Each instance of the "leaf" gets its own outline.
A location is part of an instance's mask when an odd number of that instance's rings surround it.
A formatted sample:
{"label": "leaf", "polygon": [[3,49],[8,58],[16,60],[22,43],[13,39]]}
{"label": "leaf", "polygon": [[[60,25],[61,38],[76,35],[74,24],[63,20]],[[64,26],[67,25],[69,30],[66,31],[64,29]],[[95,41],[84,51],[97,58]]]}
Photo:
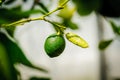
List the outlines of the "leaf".
{"label": "leaf", "polygon": [[[25,12],[21,11],[21,7],[20,6],[12,9],[10,9],[0,8],[0,24],[8,24],[21,19],[23,18],[27,18],[28,17],[32,14],[39,13],[41,13],[41,10],[35,10],[23,11]],[[11,26],[7,28],[6,29],[11,36],[13,37],[15,28],[15,26]]]}
{"label": "leaf", "polygon": [[9,56],[13,64],[18,63],[20,63],[29,67],[37,69],[44,72],[47,72],[45,69],[35,66],[26,58],[23,52],[16,43],[13,42],[9,40],[5,34],[1,33],[0,34],[0,40],[3,44],[4,45]]}
{"label": "leaf", "polygon": [[59,11],[58,16],[62,17],[62,18],[67,20],[71,19],[73,15],[75,12],[76,8],[74,7],[70,8],[72,7],[68,7],[67,5],[63,8],[65,9],[60,10],[60,13]]}
{"label": "leaf", "polygon": [[[7,54],[5,47],[2,43],[0,38],[0,80],[17,80],[17,75],[14,67],[13,67],[13,64],[11,63],[11,59],[9,58],[9,55]],[[1,37],[0,37],[1,38]]]}
{"label": "leaf", "polygon": [[[58,4],[59,6],[65,1],[67,0],[59,0]],[[66,6],[66,5],[65,4],[65,6]]]}
{"label": "leaf", "polygon": [[20,6],[15,8],[10,9],[0,8],[0,24],[4,24],[13,22],[19,20],[23,18],[28,18],[31,14],[40,13],[43,11],[39,10],[34,10],[22,11]]}
{"label": "leaf", "polygon": [[77,12],[80,14],[78,15],[85,16],[89,14],[93,11],[95,11],[99,10],[101,4],[101,0],[74,0],[72,1],[76,4],[77,10]]}
{"label": "leaf", "polygon": [[25,11],[18,14],[20,14],[25,16],[26,14],[26,16],[29,15],[30,17],[31,14],[44,13],[42,10],[28,10],[30,11]]}
{"label": "leaf", "polygon": [[40,3],[37,3],[47,14],[49,11],[45,5],[43,3],[39,2]]}
{"label": "leaf", "polygon": [[6,0],[4,4],[8,5],[13,3],[13,2],[17,0]]}
{"label": "leaf", "polygon": [[99,11],[98,11],[101,15],[109,17],[117,17],[115,18],[120,17],[120,7],[119,3],[120,5],[120,0],[102,0],[102,4]]}
{"label": "leaf", "polygon": [[53,25],[54,29],[58,32],[57,33],[63,34],[65,29],[67,28],[65,26],[58,22],[49,22]]}
{"label": "leaf", "polygon": [[32,77],[28,80],[52,80],[49,78],[42,78],[36,77]]}
{"label": "leaf", "polygon": [[6,29],[8,33],[11,37],[14,37],[14,33],[16,28],[15,26],[9,26],[11,27],[7,27]]}
{"label": "leaf", "polygon": [[63,23],[66,27],[72,28],[71,29],[75,30],[79,28],[77,25],[78,24],[73,23],[71,20],[67,20],[65,19],[64,18]]}
{"label": "leaf", "polygon": [[[4,8],[0,8],[0,24],[5,24],[10,23],[19,19],[23,18],[25,16],[21,17],[23,16],[20,17],[20,16],[16,14],[16,12],[21,10],[21,8],[19,7],[12,9],[9,10]],[[15,28],[15,26],[11,26],[7,28],[6,29],[11,36],[13,37],[14,32]]]}
{"label": "leaf", "polygon": [[23,0],[25,2],[28,0]]}
{"label": "leaf", "polygon": [[120,28],[112,21],[110,21],[111,26],[114,32],[115,33],[119,35],[120,35]]}
{"label": "leaf", "polygon": [[0,20],[4,20],[5,22],[4,23],[0,23],[0,24],[4,24],[13,22],[23,18],[29,17],[29,15],[25,15],[21,14],[22,10],[21,12],[21,7],[17,7],[17,8],[10,9],[0,8]]}
{"label": "leaf", "polygon": [[1,7],[2,3],[6,0],[0,0],[0,5]]}
{"label": "leaf", "polygon": [[88,48],[89,46],[87,42],[82,38],[79,36],[75,34],[70,32],[71,33],[67,33],[66,36],[67,40],[68,40],[74,44],[80,47],[84,48]]}
{"label": "leaf", "polygon": [[99,48],[100,50],[104,50],[112,43],[113,39],[109,40],[104,40],[99,43]]}

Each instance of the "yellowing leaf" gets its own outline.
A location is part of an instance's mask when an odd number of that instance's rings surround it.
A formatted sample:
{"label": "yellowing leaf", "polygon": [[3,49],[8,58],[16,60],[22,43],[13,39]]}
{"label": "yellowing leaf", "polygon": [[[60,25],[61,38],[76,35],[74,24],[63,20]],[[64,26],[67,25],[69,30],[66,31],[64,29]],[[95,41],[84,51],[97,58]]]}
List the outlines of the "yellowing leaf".
{"label": "yellowing leaf", "polygon": [[66,6],[63,10],[62,9],[58,15],[59,16],[66,19],[70,19],[73,15],[76,9],[75,7],[70,8]]}
{"label": "yellowing leaf", "polygon": [[79,46],[83,48],[88,48],[89,45],[88,44],[84,39],[79,36],[75,34],[70,32],[71,33],[67,33],[66,36],[67,39],[74,44]]}
{"label": "yellowing leaf", "polygon": [[67,0],[59,0],[59,5],[60,5]]}
{"label": "yellowing leaf", "polygon": [[[58,15],[59,16],[65,19],[70,19],[73,15],[76,9],[75,7],[68,7],[67,3],[64,7],[65,8],[61,10]],[[59,4],[57,5],[60,5],[67,0],[59,0]]]}
{"label": "yellowing leaf", "polygon": [[65,19],[70,19],[73,15],[76,9],[75,7],[70,8],[67,6],[65,6],[64,9],[61,10],[58,15],[59,16]]}

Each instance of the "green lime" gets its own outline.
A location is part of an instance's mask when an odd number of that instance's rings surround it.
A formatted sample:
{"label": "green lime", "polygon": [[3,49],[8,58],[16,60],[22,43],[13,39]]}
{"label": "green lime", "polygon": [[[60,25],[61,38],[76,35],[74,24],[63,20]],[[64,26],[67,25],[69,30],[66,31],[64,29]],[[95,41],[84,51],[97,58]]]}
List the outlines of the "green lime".
{"label": "green lime", "polygon": [[61,35],[55,34],[50,35],[47,39],[46,39],[44,47],[46,52],[49,57],[56,57],[60,55],[63,51],[65,47],[65,40],[63,36]]}

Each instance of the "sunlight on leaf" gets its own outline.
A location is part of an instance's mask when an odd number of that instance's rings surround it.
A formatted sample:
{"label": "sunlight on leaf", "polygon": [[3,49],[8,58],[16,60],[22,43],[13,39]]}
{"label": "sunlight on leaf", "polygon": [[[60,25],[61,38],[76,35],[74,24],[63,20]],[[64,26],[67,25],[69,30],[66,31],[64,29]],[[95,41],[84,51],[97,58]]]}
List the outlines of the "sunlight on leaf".
{"label": "sunlight on leaf", "polygon": [[70,32],[71,33],[67,33],[66,36],[67,40],[68,40],[74,44],[79,46],[80,47],[84,48],[88,48],[89,46],[87,42],[82,38],[79,36],[75,34]]}
{"label": "sunlight on leaf", "polygon": [[0,5],[1,7],[2,3],[6,0],[0,0]]}

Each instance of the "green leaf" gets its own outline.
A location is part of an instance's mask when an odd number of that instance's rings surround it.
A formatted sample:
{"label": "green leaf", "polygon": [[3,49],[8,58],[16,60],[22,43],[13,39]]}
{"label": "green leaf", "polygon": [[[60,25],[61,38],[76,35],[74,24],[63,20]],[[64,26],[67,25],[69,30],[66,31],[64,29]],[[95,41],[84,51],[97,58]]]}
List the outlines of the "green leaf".
{"label": "green leaf", "polygon": [[6,0],[0,0],[0,5],[1,7],[2,3]]}
{"label": "green leaf", "polygon": [[42,78],[36,77],[32,77],[28,80],[52,80],[49,78]]}
{"label": "green leaf", "polygon": [[35,66],[26,58],[23,52],[17,44],[9,40],[7,36],[5,34],[1,33],[0,34],[0,40],[3,44],[4,45],[9,56],[13,64],[18,63],[20,63],[29,67],[37,69],[41,71],[47,72],[45,69]]}
{"label": "green leaf", "polygon": [[93,11],[95,11],[99,10],[99,8],[101,4],[100,5],[101,1],[102,0],[74,0],[72,1],[76,4],[77,10],[77,11],[81,16],[85,16],[89,14]]}
{"label": "green leaf", "polygon": [[21,7],[17,7],[17,8],[10,9],[0,8],[0,20],[5,23],[0,23],[0,24],[4,24],[13,22],[23,18],[29,17],[29,15],[25,15],[21,14],[22,10],[21,12]]}
{"label": "green leaf", "polygon": [[[41,10],[35,10],[23,11],[25,12],[21,11],[21,7],[20,6],[12,9],[10,9],[0,8],[0,24],[8,24],[21,19],[23,18],[27,18],[28,17],[32,14],[39,13],[41,13]],[[15,26],[11,26],[7,28],[6,29],[11,36],[13,37],[15,28]]]}
{"label": "green leaf", "polygon": [[14,33],[16,28],[15,26],[11,26],[7,28],[6,29],[8,33],[11,37],[14,37]]}
{"label": "green leaf", "polygon": [[28,0],[23,0],[25,2]]}
{"label": "green leaf", "polygon": [[120,17],[120,0],[101,0],[102,2],[101,9],[100,7],[99,13],[104,16],[111,17],[115,17],[113,18],[117,17],[116,18]]}
{"label": "green leaf", "polygon": [[43,13],[41,14],[45,13],[41,10],[28,10],[30,11],[25,11],[18,14],[20,14],[25,16],[29,15],[30,16],[32,14]]}
{"label": "green leaf", "polygon": [[28,18],[31,14],[40,13],[43,11],[39,10],[34,10],[22,11],[20,6],[15,8],[10,9],[0,8],[0,24],[4,24],[13,22],[19,20],[23,18]]}
{"label": "green leaf", "polygon": [[64,18],[63,23],[66,27],[72,28],[71,29],[75,30],[79,28],[77,25],[78,24],[73,23],[71,20],[67,20],[65,19]]}
{"label": "green leaf", "polygon": [[114,32],[115,33],[119,35],[120,35],[120,27],[116,25],[113,21],[110,21],[111,26]]}
{"label": "green leaf", "polygon": [[47,14],[49,11],[45,5],[43,3],[39,2],[40,3],[37,3]]}
{"label": "green leaf", "polygon": [[109,40],[104,40],[99,43],[99,48],[100,50],[104,50],[112,43],[113,39]]}
{"label": "green leaf", "polygon": [[66,29],[66,27],[60,23],[58,22],[50,22],[53,26],[57,33],[58,32],[61,34],[63,34],[65,29]]}
{"label": "green leaf", "polygon": [[[9,10],[4,8],[0,8],[0,24],[5,24],[10,23],[14,21],[18,20],[26,16],[21,16],[21,17],[16,13],[20,12],[21,8],[19,7],[16,8],[12,9]],[[13,37],[14,32],[15,28],[15,26],[11,26],[7,28],[6,29],[11,36]],[[27,15],[26,17],[28,17]]]}
{"label": "green leaf", "polygon": [[7,5],[11,4],[15,1],[17,0],[6,0],[5,3]]}
{"label": "green leaf", "polygon": [[[8,54],[7,54],[5,47],[2,43],[0,38],[0,80],[17,80],[17,75],[12,63],[11,63],[11,60]],[[1,37],[0,37],[1,38]]]}

